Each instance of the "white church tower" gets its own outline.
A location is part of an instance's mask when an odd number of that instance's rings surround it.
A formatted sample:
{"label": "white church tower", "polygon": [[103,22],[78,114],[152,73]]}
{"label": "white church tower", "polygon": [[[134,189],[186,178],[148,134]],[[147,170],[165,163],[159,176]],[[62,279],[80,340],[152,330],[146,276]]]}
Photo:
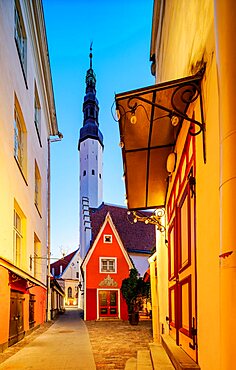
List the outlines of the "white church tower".
{"label": "white church tower", "polygon": [[80,205],[79,209],[80,213],[80,252],[82,259],[86,254],[90,246],[91,232],[89,212],[89,207],[94,208],[98,208],[101,204],[103,200],[103,136],[99,128],[98,116],[99,110],[98,101],[96,97],[96,78],[92,66],[92,49],[90,46],[90,67],[87,72],[86,77],[86,92],[83,105],[83,116],[84,114],[83,126],[80,130],[80,134],[78,148],[80,155]]}

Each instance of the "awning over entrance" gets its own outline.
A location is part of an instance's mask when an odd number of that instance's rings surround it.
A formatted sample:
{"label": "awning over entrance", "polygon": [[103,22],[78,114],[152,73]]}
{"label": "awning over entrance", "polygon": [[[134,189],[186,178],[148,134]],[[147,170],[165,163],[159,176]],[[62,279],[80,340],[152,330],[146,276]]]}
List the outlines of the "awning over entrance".
{"label": "awning over entrance", "polygon": [[174,151],[175,144],[184,119],[194,124],[190,129],[191,135],[196,135],[202,131],[204,136],[205,128],[202,115],[201,123],[188,116],[188,107],[200,96],[201,114],[202,112],[201,83],[203,72],[202,72],[190,77],[158,84],[140,89],[118,94],[115,95],[117,114],[119,122],[120,136],[120,144],[122,151],[128,207],[131,210],[136,210],[162,207],[165,205],[165,201],[168,184],[168,177],[169,173],[166,167],[168,155]]}

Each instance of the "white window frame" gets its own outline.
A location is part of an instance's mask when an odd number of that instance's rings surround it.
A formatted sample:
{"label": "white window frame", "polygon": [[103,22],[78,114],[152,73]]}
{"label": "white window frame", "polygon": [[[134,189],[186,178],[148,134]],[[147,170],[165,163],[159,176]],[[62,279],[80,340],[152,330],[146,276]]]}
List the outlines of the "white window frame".
{"label": "white window frame", "polygon": [[13,230],[13,260],[15,265],[19,267],[21,266],[21,262],[22,246],[23,237],[22,228],[22,219],[16,209],[14,209],[14,213]]}
{"label": "white window frame", "polygon": [[34,102],[34,122],[37,134],[39,140],[40,146],[42,146],[41,141],[41,107],[38,92],[37,87],[35,82]]}
{"label": "white window frame", "polygon": [[26,83],[27,63],[27,41],[26,32],[23,20],[22,11],[21,13],[20,5],[18,0],[15,0],[15,9],[14,14],[15,12],[14,19],[14,35],[18,53],[19,54],[20,62],[23,72],[25,81]]}
{"label": "white window frame", "polygon": [[23,170],[23,132],[21,124],[21,120],[20,120],[18,112],[16,107],[15,106],[14,119],[14,155],[21,169]]}
{"label": "white window frame", "polygon": [[[103,238],[103,242],[106,243],[111,244],[112,242],[112,235],[110,234],[104,234]],[[105,239],[107,238],[111,239],[108,241]]]}
{"label": "white window frame", "polygon": [[[99,271],[100,273],[111,274],[116,274],[117,272],[117,257],[99,257]],[[109,270],[109,268],[105,270],[103,270],[103,261],[114,261],[114,269],[113,271]]]}
{"label": "white window frame", "polygon": [[26,181],[27,175],[27,132],[22,112],[17,98],[15,94],[14,115],[14,156],[20,170],[26,183],[27,183],[27,179]]}
{"label": "white window frame", "polygon": [[36,160],[35,163],[35,195],[34,199],[35,205],[41,217],[41,177],[39,169]]}
{"label": "white window frame", "polygon": [[34,259],[33,263],[34,267],[34,277],[39,279],[41,277],[42,267],[41,250],[41,243],[39,239],[35,233],[34,235]]}

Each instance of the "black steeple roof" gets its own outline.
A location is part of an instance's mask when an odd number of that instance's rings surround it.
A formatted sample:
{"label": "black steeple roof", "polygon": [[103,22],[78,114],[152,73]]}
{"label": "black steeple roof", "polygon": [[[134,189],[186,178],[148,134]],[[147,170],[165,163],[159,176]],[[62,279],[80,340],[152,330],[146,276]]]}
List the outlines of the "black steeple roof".
{"label": "black steeple roof", "polygon": [[80,129],[79,148],[81,143],[88,138],[94,139],[99,141],[103,147],[103,135],[99,129],[99,125],[98,118],[99,108],[98,101],[96,97],[96,76],[92,67],[92,45],[91,43],[89,56],[90,58],[90,67],[87,72],[86,77],[86,93],[84,98],[83,109],[84,118],[83,123],[83,127]]}

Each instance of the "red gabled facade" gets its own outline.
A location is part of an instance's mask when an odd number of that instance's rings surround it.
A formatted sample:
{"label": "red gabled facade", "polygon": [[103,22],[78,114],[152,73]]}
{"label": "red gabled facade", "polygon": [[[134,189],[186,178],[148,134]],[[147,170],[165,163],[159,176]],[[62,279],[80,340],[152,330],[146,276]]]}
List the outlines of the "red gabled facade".
{"label": "red gabled facade", "polygon": [[96,320],[102,318],[119,318],[126,321],[128,318],[127,306],[120,291],[122,280],[129,276],[129,271],[133,266],[129,256],[123,245],[109,213],[108,212],[99,232],[85,258],[82,265],[85,279],[85,320]]}

